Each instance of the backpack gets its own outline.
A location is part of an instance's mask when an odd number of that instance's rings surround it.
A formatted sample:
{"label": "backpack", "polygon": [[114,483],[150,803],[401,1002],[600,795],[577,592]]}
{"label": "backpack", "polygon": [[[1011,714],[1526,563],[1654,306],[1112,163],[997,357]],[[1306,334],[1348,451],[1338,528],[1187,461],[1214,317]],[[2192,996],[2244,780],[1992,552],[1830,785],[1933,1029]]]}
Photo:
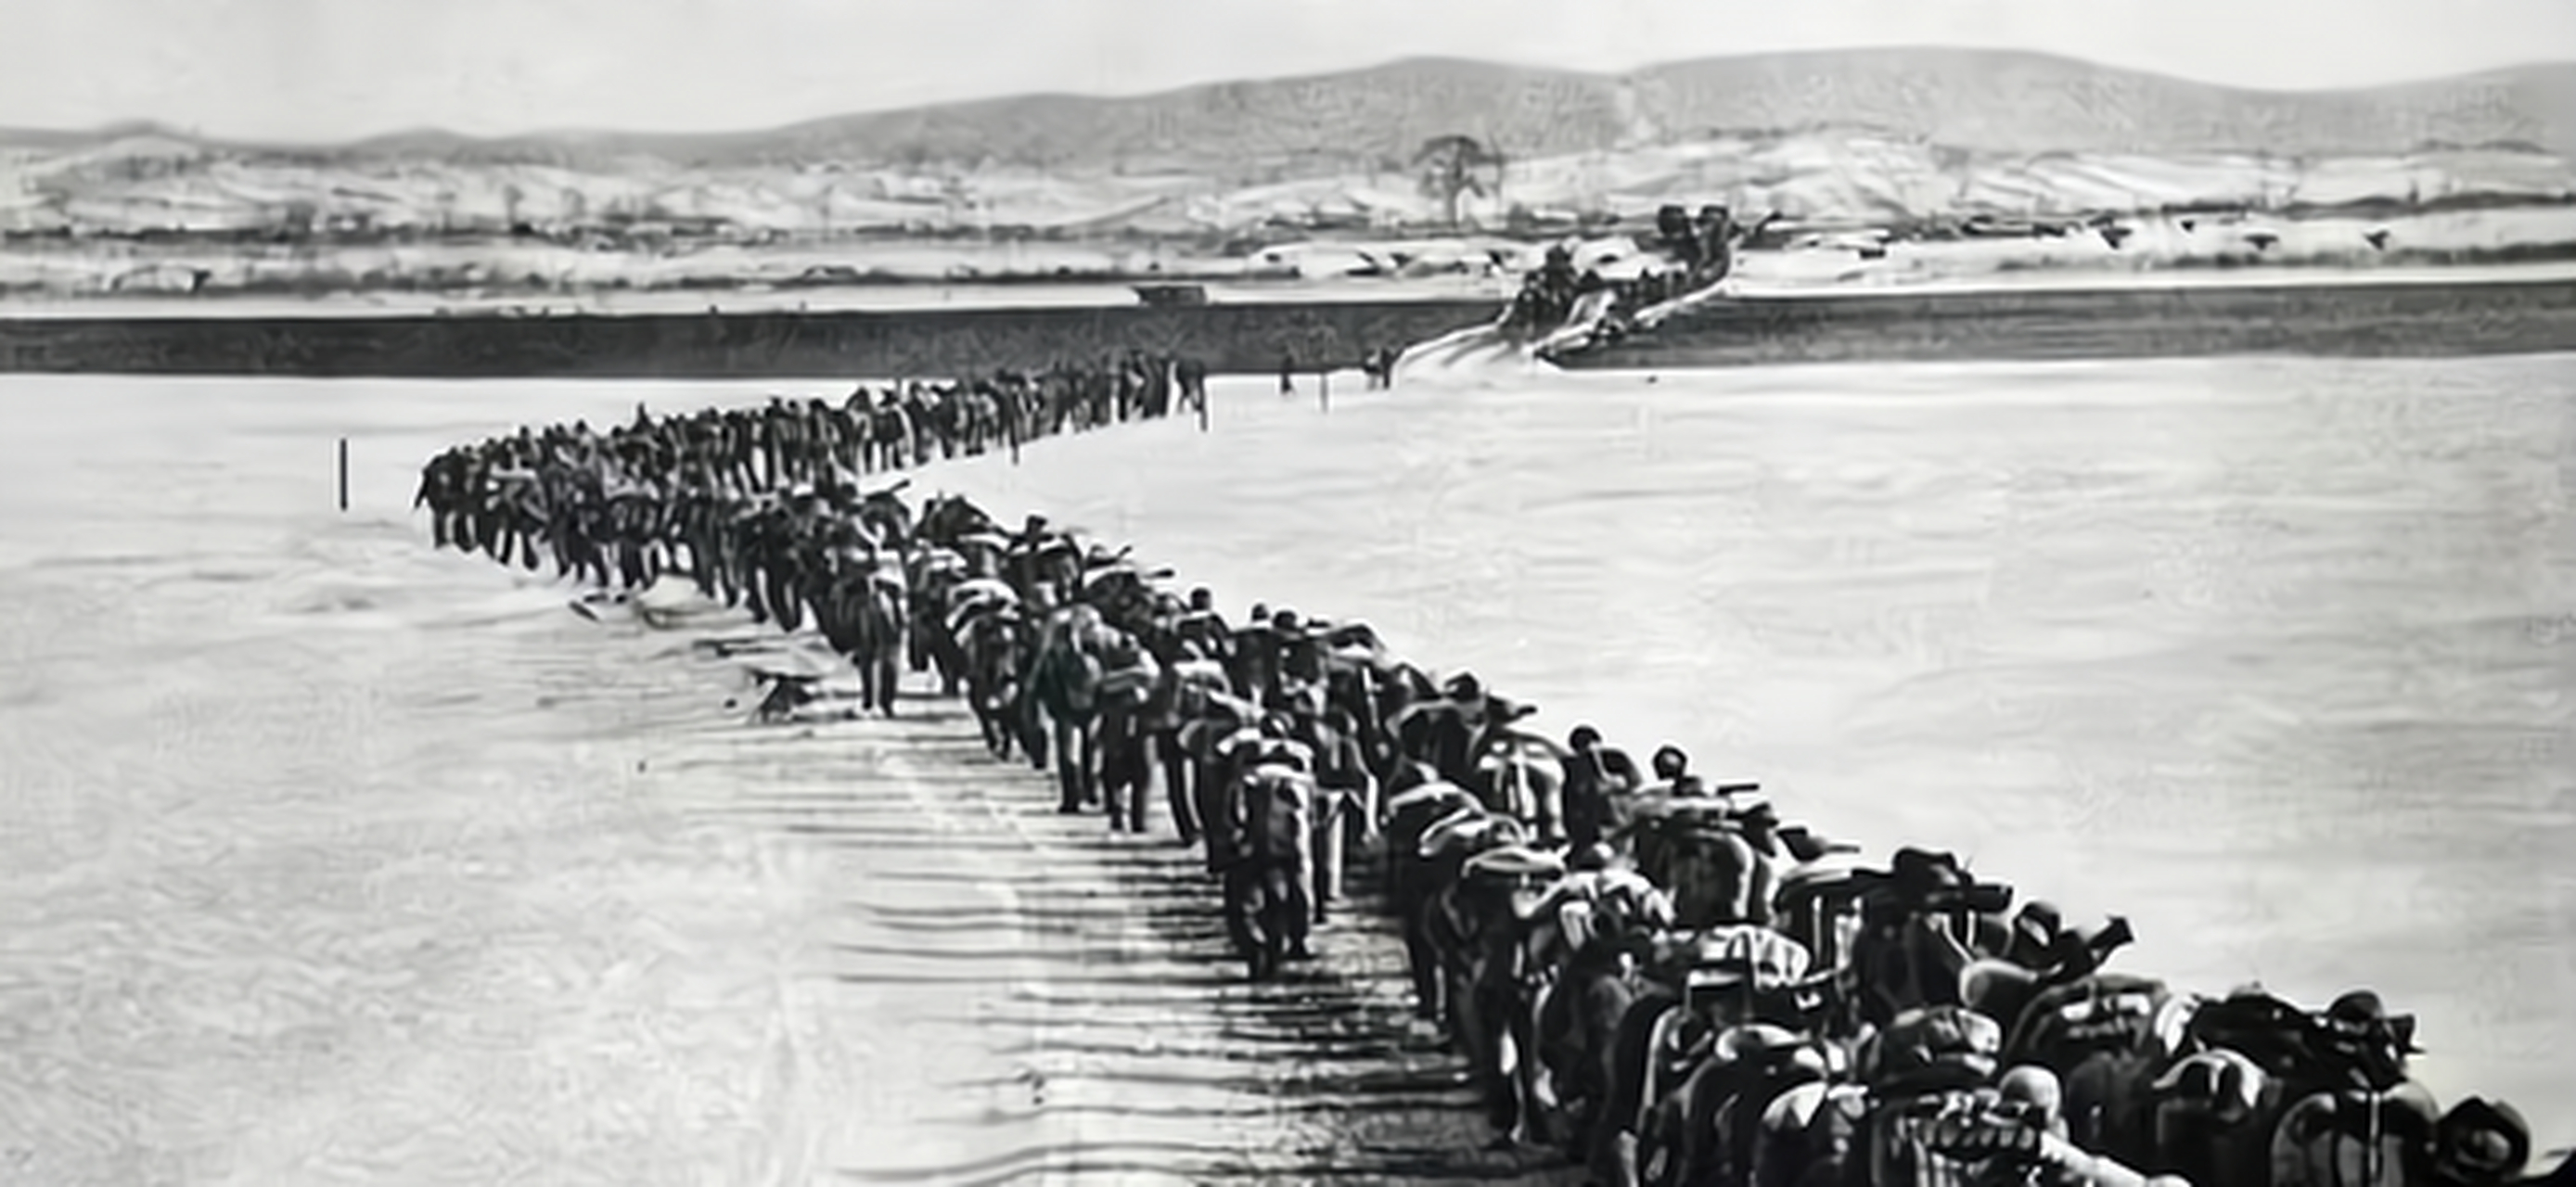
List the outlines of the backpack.
{"label": "backpack", "polygon": [[2293,1103],[2276,1122],[2270,1147],[2273,1187],[2407,1187],[2426,1182],[2441,1120],[2431,1095],[2420,1087],[2408,1084],[2383,1092],[2353,1090],[2314,1093]]}
{"label": "backpack", "polygon": [[1256,770],[1249,784],[1246,850],[1264,859],[1294,862],[1300,868],[1304,867],[1310,834],[1311,790],[1302,778],[1284,769],[1264,767]]}
{"label": "backpack", "polygon": [[2002,1041],[2001,1028],[1994,1021],[1959,1006],[1945,1005],[1906,1010],[1863,1046],[1859,1061],[1860,1077],[1876,1098],[1889,1099],[1983,1086],[1996,1074]]}
{"label": "backpack", "polygon": [[1759,1187],[1868,1187],[1868,1159],[1856,1157],[1868,1106],[1867,1093],[1861,1086],[1817,1081],[1793,1087],[1773,1099],[1763,1112],[1752,1161],[1751,1184]]}
{"label": "backpack", "polygon": [[2403,1079],[2366,1065],[2337,1048],[2325,1025],[2315,1015],[2271,994],[2247,989],[2223,999],[2201,1003],[2186,1026],[2187,1037],[2198,1045],[2238,1051],[2279,1082],[2290,1097],[2341,1087],[2390,1088]]}
{"label": "backpack", "polygon": [[1984,1151],[2004,1152],[2032,1135],[2025,1125],[1991,1122],[1991,1093],[1975,1089],[1953,1088],[1892,1099],[1874,1099],[1861,1128],[1862,1157],[1857,1161],[1867,1187],[1945,1187],[1981,1181],[1978,1171],[1994,1156]]}
{"label": "backpack", "polygon": [[2005,1063],[2034,1063],[2063,1076],[2090,1055],[2106,1052],[2143,1052],[2155,1045],[2157,1020],[2173,997],[2169,988],[2159,979],[2126,974],[2098,973],[2042,990],[2024,1007],[2012,1030]]}
{"label": "backpack", "polygon": [[[2521,1176],[2533,1153],[2530,1129],[2520,1113],[2508,1104],[2471,1097],[2458,1102],[2439,1122],[2435,1145],[2436,1179],[2449,1184],[2503,1184]],[[2561,1167],[2561,1178],[2566,1177],[2569,1167]]]}

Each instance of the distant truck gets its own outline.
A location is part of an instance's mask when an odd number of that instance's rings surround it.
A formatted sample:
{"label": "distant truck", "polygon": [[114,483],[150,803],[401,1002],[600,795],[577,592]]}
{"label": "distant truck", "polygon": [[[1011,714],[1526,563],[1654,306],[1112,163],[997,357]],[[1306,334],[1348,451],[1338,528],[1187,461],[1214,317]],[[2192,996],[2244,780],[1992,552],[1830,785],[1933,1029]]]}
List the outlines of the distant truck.
{"label": "distant truck", "polygon": [[1193,284],[1132,285],[1133,290],[1144,304],[1151,306],[1194,306],[1208,304],[1208,296],[1204,286]]}

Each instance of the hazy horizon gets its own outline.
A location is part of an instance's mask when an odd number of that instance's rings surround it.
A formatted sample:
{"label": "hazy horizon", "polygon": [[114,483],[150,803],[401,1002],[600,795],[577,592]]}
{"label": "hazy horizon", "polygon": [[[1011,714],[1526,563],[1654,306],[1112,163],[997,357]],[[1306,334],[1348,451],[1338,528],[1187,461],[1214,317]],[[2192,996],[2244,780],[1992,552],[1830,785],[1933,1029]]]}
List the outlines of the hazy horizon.
{"label": "hazy horizon", "polygon": [[[821,120],[976,102],[1059,95],[1085,99],[1147,98],[1209,85],[1270,82],[1362,72],[1422,61],[1459,61],[1506,68],[1612,75],[1711,60],[1857,52],[1949,51],[2030,53],[2053,56],[2111,69],[2136,69],[2064,54],[2014,47],[1918,44],[1862,44],[1807,50],[1773,50],[1652,60],[1610,70],[1447,54],[1412,54],[1323,70],[1212,79],[1130,91],[1010,91],[883,106],[840,109],[776,123],[714,128],[673,128],[638,126],[553,125],[472,134],[435,121],[327,137],[233,136],[161,118],[130,116],[70,127],[0,120],[0,127],[51,132],[87,132],[127,125],[148,125],[216,140],[293,145],[322,145],[437,133],[485,140],[568,135],[715,135],[765,132]],[[2249,92],[2326,93],[2408,85],[2510,70],[2576,64],[2576,58],[2536,58],[2469,70],[2397,78],[2377,83],[2307,88],[2265,88],[2213,83]],[[2143,71],[2197,84],[2209,81],[2154,71]]]}
{"label": "hazy horizon", "polygon": [[1189,0],[425,0],[0,0],[21,36],[0,47],[0,126],[78,131],[137,121],[222,140],[327,143],[433,129],[482,138],[550,132],[713,133],[756,131],[841,115],[1028,94],[1147,95],[1196,85],[1338,73],[1424,57],[1604,73],[1705,58],[1855,49],[1940,48],[2037,52],[2205,83],[2261,90],[2315,91],[2397,84],[2576,59],[2576,5],[2559,0],[2153,0],[2069,4],[2040,0],[1810,0],[1778,10],[1701,0],[1279,0],[1253,8]]}

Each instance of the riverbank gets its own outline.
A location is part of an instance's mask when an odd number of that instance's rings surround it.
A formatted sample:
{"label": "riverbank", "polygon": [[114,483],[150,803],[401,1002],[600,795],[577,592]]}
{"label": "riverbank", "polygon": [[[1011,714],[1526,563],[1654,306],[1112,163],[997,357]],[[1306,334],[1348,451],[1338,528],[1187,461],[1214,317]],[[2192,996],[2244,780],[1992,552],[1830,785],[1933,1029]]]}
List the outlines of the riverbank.
{"label": "riverbank", "polygon": [[[1131,283],[1053,282],[1003,285],[981,282],[852,285],[810,289],[751,287],[722,290],[561,295],[372,293],[333,297],[98,297],[64,301],[0,300],[0,323],[22,319],[83,318],[126,320],[254,319],[409,316],[542,318],[546,317],[867,312],[1119,307],[1139,305],[1137,287],[1170,282],[1140,278]],[[1415,301],[1489,301],[1497,307],[1518,287],[1514,281],[1496,278],[1452,283],[1387,281],[1370,283],[1295,280],[1193,283],[1211,304],[1313,304]]]}
{"label": "riverbank", "polygon": [[2576,272],[2498,269],[2474,280],[2424,273],[2396,281],[2344,276],[2322,284],[2279,284],[2256,281],[2090,287],[1962,285],[1943,290],[1717,299],[1679,310],[1657,325],[1610,340],[1550,352],[1549,362],[1574,370],[1645,370],[1787,363],[2106,359],[2271,354],[2358,357],[2436,357],[2576,350]]}
{"label": "riverbank", "polygon": [[[1422,342],[1493,320],[1497,305],[1481,299],[1233,302],[1198,306],[1082,305],[599,316],[36,317],[0,320],[0,371],[403,377],[767,378],[950,375],[1007,367],[1032,369],[1128,349],[1199,357],[1219,373],[1272,375],[1286,356],[1302,370],[1353,366],[1372,348]],[[2389,278],[2335,273],[2296,281],[2221,273],[2076,286],[2047,280],[1955,284],[1916,291],[1762,291],[1708,303],[1614,344],[1557,353],[1551,361],[1571,369],[1661,369],[1791,362],[2094,358],[2280,353],[2363,356],[2501,354],[2576,349],[2576,268],[2416,270]]]}
{"label": "riverbank", "polygon": [[812,376],[952,376],[1007,368],[1038,369],[1130,349],[1198,358],[1217,373],[1268,374],[1289,357],[1303,370],[1354,365],[1370,350],[1415,342],[1492,320],[1499,306],[1484,300],[1238,304],[1163,307],[1101,306],[523,318],[426,316],[178,319],[53,318],[0,320],[0,370],[145,374],[247,374],[350,377],[794,378]]}

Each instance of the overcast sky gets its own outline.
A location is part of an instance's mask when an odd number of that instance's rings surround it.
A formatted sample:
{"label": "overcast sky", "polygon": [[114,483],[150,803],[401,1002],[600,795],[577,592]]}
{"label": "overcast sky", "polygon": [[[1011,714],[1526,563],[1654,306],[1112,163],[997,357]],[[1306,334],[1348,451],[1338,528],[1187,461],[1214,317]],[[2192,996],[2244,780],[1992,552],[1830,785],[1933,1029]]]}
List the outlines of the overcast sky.
{"label": "overcast sky", "polygon": [[81,127],[146,118],[218,136],[320,141],[430,125],[481,135],[570,127],[681,131],[753,129],[846,112],[1031,91],[1142,93],[1200,82],[1323,72],[1422,54],[1604,70],[1718,54],[1873,45],[1936,44],[2035,49],[2214,82],[2289,90],[2364,85],[2576,57],[2576,0],[1776,0],[1766,5],[1727,0],[0,0],[0,126]]}

